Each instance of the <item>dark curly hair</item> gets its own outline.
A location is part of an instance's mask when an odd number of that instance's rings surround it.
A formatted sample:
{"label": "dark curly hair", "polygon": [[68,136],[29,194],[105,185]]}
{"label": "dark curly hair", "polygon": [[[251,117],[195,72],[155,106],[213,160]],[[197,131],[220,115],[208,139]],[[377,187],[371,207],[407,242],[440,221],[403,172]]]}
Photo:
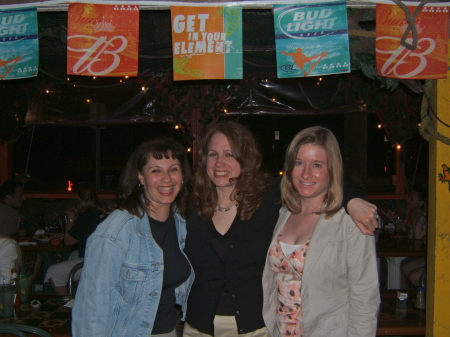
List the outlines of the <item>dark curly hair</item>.
{"label": "dark curly hair", "polygon": [[175,159],[179,160],[181,166],[183,181],[181,188],[174,202],[178,211],[183,217],[187,218],[189,209],[189,182],[191,175],[191,171],[190,164],[187,158],[186,149],[178,142],[171,138],[165,137],[147,141],[139,145],[129,158],[118,182],[118,193],[117,204],[119,209],[126,210],[131,214],[135,215],[141,218],[146,214],[147,205],[151,207],[151,201],[147,199],[139,186],[139,182],[138,175],[146,164],[151,156],[156,159]]}
{"label": "dark curly hair", "polygon": [[240,176],[231,180],[235,182],[235,188],[230,197],[238,202],[237,216],[239,219],[246,220],[250,219],[258,206],[260,206],[267,192],[270,188],[273,182],[272,177],[267,173],[261,171],[262,156],[258,146],[251,132],[244,126],[236,122],[224,121],[219,122],[208,129],[201,140],[198,152],[198,168],[195,176],[193,193],[192,198],[195,208],[201,218],[208,220],[213,218],[218,199],[217,192],[215,186],[208,176],[206,166],[207,161],[208,149],[211,139],[215,134],[220,133],[226,137],[230,145],[234,157],[240,165]]}

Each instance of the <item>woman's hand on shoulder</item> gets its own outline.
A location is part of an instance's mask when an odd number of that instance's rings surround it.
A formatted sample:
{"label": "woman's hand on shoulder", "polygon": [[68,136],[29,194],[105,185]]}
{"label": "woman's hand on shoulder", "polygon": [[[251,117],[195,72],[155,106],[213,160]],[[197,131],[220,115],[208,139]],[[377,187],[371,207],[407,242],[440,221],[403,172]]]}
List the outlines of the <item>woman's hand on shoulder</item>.
{"label": "woman's hand on shoulder", "polygon": [[347,204],[347,211],[349,215],[363,234],[374,235],[374,230],[378,227],[377,214],[377,206],[360,198],[355,198],[350,200]]}

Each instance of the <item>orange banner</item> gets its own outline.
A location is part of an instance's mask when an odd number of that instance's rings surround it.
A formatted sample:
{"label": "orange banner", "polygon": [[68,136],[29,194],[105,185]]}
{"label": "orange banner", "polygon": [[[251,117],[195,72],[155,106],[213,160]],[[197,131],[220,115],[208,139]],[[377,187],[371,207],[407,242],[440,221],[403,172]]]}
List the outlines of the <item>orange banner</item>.
{"label": "orange banner", "polygon": [[67,47],[68,51],[67,62],[67,73],[75,75],[98,76],[137,76],[138,72],[139,13],[139,5],[106,5],[79,3],[70,3],[68,11],[68,30]]}
{"label": "orange banner", "polygon": [[[398,5],[376,4],[376,60],[378,75],[385,77],[407,79],[441,79],[447,77],[448,41],[448,18],[449,14],[448,7],[431,5],[425,5],[420,11],[414,21],[414,28],[417,33],[417,39],[415,39],[407,22],[405,13]],[[418,6],[406,6],[413,17]],[[400,43],[406,31],[410,33],[404,38],[406,43]]]}
{"label": "orange banner", "polygon": [[217,79],[242,79],[242,8],[238,6],[210,7],[203,7],[171,6],[174,80]]}

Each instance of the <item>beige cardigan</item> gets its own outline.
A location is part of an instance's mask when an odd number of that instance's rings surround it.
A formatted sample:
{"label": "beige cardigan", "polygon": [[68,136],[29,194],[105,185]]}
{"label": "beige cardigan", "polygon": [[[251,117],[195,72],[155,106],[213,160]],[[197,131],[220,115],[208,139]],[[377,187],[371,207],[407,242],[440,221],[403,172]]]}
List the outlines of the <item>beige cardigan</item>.
{"label": "beige cardigan", "polygon": [[[376,336],[377,317],[380,300],[374,237],[362,234],[343,209],[329,219],[325,219],[323,215],[319,219],[311,239],[304,265],[301,290],[303,322],[305,331],[303,337],[335,337]],[[270,264],[267,258],[263,276],[263,284],[264,298],[263,315],[267,328],[273,337],[279,337],[280,333],[276,323],[277,308],[276,287],[276,273],[272,271]],[[282,207],[274,232],[272,243],[282,229],[291,213]]]}

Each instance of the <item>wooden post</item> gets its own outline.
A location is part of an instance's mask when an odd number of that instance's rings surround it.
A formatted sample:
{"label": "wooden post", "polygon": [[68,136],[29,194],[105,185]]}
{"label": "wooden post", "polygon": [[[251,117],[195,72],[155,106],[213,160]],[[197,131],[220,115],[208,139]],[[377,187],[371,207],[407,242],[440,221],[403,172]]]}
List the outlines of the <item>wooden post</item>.
{"label": "wooden post", "polygon": [[402,150],[401,145],[397,144],[395,147],[395,159],[396,163],[395,168],[396,175],[395,184],[395,190],[396,194],[405,194],[405,179],[406,181],[404,163],[401,162],[401,152]]}
{"label": "wooden post", "polygon": [[4,142],[0,141],[0,184],[1,184],[5,181],[11,178],[11,143],[9,142]]}
{"label": "wooden post", "polygon": [[[426,320],[426,337],[450,337],[450,322],[448,313],[450,312],[450,208],[450,192],[448,183],[442,183],[438,178],[438,174],[443,172],[442,164],[450,166],[450,147],[431,135],[429,143],[429,178],[428,213],[428,238],[427,261]],[[448,122],[450,118],[450,102],[447,95],[450,90],[450,79],[434,81],[433,90],[431,96],[433,108],[440,120]],[[436,120],[436,118],[432,118],[436,131],[446,137],[450,138],[450,132],[449,128]]]}
{"label": "wooden post", "polygon": [[193,138],[192,156],[193,160],[193,172],[195,172],[197,168],[197,160],[198,148],[202,133],[202,124],[201,122],[202,118],[201,109],[203,101],[202,89],[200,85],[194,85],[191,89],[191,105],[192,109],[191,113],[189,117],[190,122],[190,134]]}

